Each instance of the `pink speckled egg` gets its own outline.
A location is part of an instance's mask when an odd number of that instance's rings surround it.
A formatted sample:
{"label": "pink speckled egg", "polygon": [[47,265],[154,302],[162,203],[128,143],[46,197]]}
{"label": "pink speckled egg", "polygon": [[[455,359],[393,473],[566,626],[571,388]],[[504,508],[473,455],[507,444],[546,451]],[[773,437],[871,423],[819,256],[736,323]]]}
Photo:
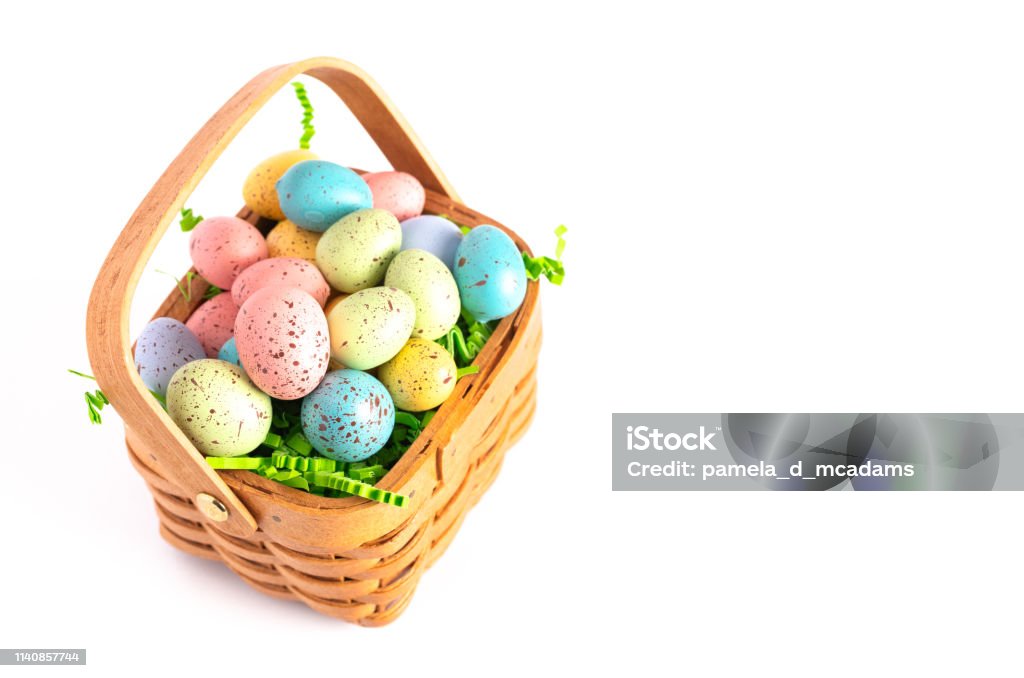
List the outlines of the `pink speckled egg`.
{"label": "pink speckled egg", "polygon": [[189,249],[192,261],[196,269],[205,280],[223,289],[230,289],[235,279],[244,269],[268,256],[268,249],[264,237],[254,226],[239,218],[223,216],[206,219],[199,223],[191,233]]}
{"label": "pink speckled egg", "polygon": [[294,287],[305,291],[315,298],[321,307],[325,306],[331,291],[329,286],[317,267],[306,259],[282,257],[265,259],[250,266],[237,277],[231,288],[231,295],[237,305],[241,305],[257,290],[272,286]]}
{"label": "pink speckled egg", "polygon": [[314,390],[326,373],[329,362],[329,337],[327,321],[320,304],[309,293],[297,288],[272,286],[260,289],[251,294],[241,306],[234,327],[235,342],[243,368],[253,382],[265,393],[282,400],[293,400],[303,397]]}
{"label": "pink speckled egg", "polygon": [[240,307],[234,302],[231,295],[226,293],[220,293],[204,303],[195,310],[186,322],[186,326],[192,331],[201,342],[207,357],[216,358],[220,349],[233,335],[235,320]]}
{"label": "pink speckled egg", "polygon": [[370,188],[373,198],[373,207],[386,210],[392,213],[401,221],[421,215],[425,204],[425,192],[421,183],[414,177],[407,173],[395,171],[366,173],[362,177]]}

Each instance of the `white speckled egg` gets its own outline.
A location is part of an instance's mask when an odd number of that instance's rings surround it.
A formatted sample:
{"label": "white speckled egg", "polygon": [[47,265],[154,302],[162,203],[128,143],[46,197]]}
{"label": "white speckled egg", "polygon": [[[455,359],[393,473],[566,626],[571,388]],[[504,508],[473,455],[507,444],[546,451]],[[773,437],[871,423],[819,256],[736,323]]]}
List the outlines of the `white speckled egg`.
{"label": "white speckled egg", "polygon": [[242,305],[235,322],[235,338],[238,354],[245,371],[259,388],[273,397],[283,400],[295,400],[313,391],[326,373],[330,357],[327,321],[319,304],[311,295],[299,288],[275,287],[258,289]]}
{"label": "white speckled egg", "polygon": [[458,320],[461,308],[458,288],[451,272],[443,262],[431,253],[417,249],[403,250],[392,260],[385,278],[385,285],[403,290],[412,298],[416,308],[416,317],[412,337],[432,340],[444,335]]}
{"label": "white speckled egg", "polygon": [[396,288],[376,287],[353,293],[335,306],[331,311],[327,320],[330,333],[331,357],[347,367],[362,370],[373,368],[392,358],[408,340],[412,332],[416,316],[415,304],[409,295]]}
{"label": "white speckled egg", "polygon": [[354,212],[336,222],[323,234],[316,248],[316,264],[331,286],[342,292],[350,293],[376,286],[383,281],[388,265],[400,249],[402,232],[399,221],[389,212],[379,209],[367,209]]}
{"label": "white speckled egg", "polygon": [[252,451],[262,443],[271,427],[271,398],[257,388],[240,367],[218,359],[202,359],[190,363],[177,370],[168,385],[166,397],[168,414],[199,451],[206,455],[222,457],[240,456]]}

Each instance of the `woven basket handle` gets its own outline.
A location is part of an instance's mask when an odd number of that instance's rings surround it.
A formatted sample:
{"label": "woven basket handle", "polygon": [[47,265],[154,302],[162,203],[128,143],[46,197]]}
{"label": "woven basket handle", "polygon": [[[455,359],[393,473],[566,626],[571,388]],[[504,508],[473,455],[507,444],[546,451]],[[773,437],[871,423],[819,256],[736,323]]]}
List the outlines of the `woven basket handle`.
{"label": "woven basket handle", "polygon": [[93,286],[88,309],[87,339],[90,361],[100,387],[135,434],[162,451],[160,466],[193,497],[206,492],[227,507],[227,518],[217,526],[229,534],[247,538],[258,529],[253,515],[210,466],[149,393],[135,370],[129,335],[129,310],[140,275],[159,240],[209,168],[254,114],[280,89],[303,72],[325,83],[344,101],[395,168],[414,175],[427,187],[458,201],[458,196],[404,119],[380,89],[363,71],[344,61],[328,58],[316,58],[268,69],[247,83],[205,124],[163,174],[130,219],[113,246]]}

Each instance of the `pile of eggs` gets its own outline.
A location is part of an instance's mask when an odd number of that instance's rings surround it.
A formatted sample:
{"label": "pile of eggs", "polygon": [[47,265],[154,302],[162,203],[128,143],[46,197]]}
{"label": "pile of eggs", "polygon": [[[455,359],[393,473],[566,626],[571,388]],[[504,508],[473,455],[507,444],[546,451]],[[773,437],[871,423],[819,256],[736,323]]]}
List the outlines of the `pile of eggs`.
{"label": "pile of eggs", "polygon": [[209,456],[232,457],[251,453],[265,440],[272,421],[272,400],[300,401],[303,434],[322,456],[355,463],[371,456],[389,441],[397,409],[419,413],[443,404],[456,387],[457,369],[451,354],[435,341],[449,332],[464,310],[478,321],[496,320],[514,312],[525,298],[527,279],[521,253],[506,232],[485,224],[466,232],[444,217],[423,214],[426,192],[414,176],[393,171],[360,175],[344,166],[321,160],[307,150],[293,150],[269,158],[253,169],[242,188],[246,205],[259,216],[279,222],[266,237],[251,223],[230,215],[205,219],[191,232],[189,250],[197,274],[224,291],[199,306],[186,323],[159,317],[145,327],[136,343],[135,364],[146,387],[165,398],[167,412],[198,450]]}

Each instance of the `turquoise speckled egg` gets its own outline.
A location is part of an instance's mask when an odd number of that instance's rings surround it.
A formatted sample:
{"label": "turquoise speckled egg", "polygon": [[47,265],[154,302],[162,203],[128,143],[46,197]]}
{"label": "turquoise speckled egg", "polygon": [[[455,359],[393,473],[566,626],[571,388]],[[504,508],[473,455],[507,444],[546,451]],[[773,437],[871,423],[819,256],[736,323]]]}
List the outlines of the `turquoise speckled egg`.
{"label": "turquoise speckled egg", "polygon": [[525,297],[527,281],[525,267],[520,251],[512,239],[496,226],[482,225],[474,228],[463,238],[456,251],[454,274],[463,305],[478,321],[486,321],[502,318],[514,312],[520,305]]}
{"label": "turquoise speckled egg", "polygon": [[237,348],[235,339],[233,335],[228,341],[223,344],[218,353],[218,359],[226,361],[236,365],[242,367]]}
{"label": "turquoise speckled egg", "polygon": [[328,373],[317,388],[302,401],[301,423],[304,434],[318,452],[327,457],[343,462],[358,462],[370,457],[387,443],[394,427],[395,409],[391,396],[379,380],[364,372],[346,369]]}
{"label": "turquoise speckled egg", "polygon": [[281,208],[286,218],[300,227],[314,231],[323,232],[340,219],[355,211],[372,207],[373,199],[369,186],[358,174],[343,166],[321,160],[308,160],[297,163],[288,169],[277,182],[276,187]]}

